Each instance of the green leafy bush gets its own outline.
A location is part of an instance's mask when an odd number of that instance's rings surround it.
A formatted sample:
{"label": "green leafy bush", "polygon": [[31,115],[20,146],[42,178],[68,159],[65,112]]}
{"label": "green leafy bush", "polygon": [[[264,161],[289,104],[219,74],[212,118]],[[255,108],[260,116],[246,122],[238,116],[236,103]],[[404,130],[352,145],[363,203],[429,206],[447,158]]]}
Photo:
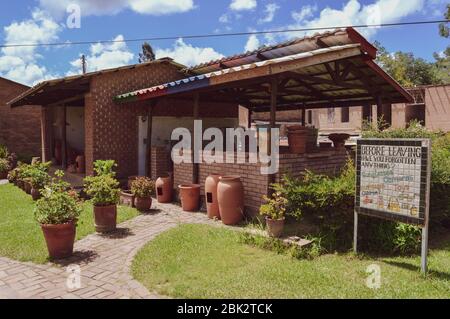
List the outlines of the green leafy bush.
{"label": "green leafy bush", "polygon": [[0,145],[0,159],[4,159],[7,158],[9,153],[7,147],[3,145]]}
{"label": "green leafy bush", "polygon": [[96,160],[94,163],[94,172],[98,175],[109,175],[114,177],[116,174],[113,169],[117,167],[117,165],[114,160]]}
{"label": "green leafy bush", "polygon": [[33,166],[27,171],[28,177],[33,188],[39,190],[44,188],[50,181],[50,176],[47,172],[47,171],[37,166]]}
{"label": "green leafy bush", "polygon": [[73,191],[69,191],[69,184],[63,181],[64,172],[58,170],[55,174],[56,176],[49,185],[44,188],[42,192],[42,198],[37,201],[34,212],[35,220],[41,224],[62,224],[74,221],[76,222],[82,210],[81,204],[79,202],[77,193]]}
{"label": "green leafy bush", "polygon": [[91,198],[93,205],[98,206],[105,206],[117,204],[119,197],[120,191],[119,186],[119,182],[113,177],[109,175],[98,175],[96,176],[89,176],[84,179],[85,186],[85,190],[87,194]]}
{"label": "green leafy bush", "polygon": [[0,172],[5,172],[9,171],[10,167],[9,161],[5,158],[0,158]]}
{"label": "green leafy bush", "polygon": [[276,220],[284,218],[287,204],[288,203],[287,199],[283,196],[281,192],[274,192],[271,197],[265,196],[263,197],[266,202],[265,204],[261,205],[259,212],[260,212],[260,215],[265,216],[273,220]]}
{"label": "green leafy bush", "polygon": [[155,185],[154,181],[147,177],[137,177],[136,179],[132,181],[131,187],[131,191],[133,195],[137,197],[144,198],[151,197],[155,187]]}

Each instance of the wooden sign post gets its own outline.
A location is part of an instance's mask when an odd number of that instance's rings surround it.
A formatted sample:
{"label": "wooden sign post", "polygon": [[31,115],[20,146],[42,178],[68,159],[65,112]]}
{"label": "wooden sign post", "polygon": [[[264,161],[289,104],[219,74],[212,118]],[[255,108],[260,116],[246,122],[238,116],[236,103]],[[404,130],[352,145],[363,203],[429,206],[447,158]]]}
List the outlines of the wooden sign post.
{"label": "wooden sign post", "polygon": [[422,237],[421,268],[423,273],[427,272],[428,237],[430,184],[431,168],[431,141],[427,139],[359,139],[357,143],[356,162],[356,185],[354,223],[354,251],[357,252],[358,223],[358,214],[360,214],[416,225],[422,228]]}

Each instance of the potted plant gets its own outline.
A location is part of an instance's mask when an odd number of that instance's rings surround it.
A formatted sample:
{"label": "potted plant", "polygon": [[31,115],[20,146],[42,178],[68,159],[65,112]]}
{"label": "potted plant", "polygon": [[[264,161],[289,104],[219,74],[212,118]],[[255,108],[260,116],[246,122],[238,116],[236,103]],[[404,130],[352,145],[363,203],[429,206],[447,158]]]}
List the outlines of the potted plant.
{"label": "potted plant", "polygon": [[[119,183],[116,179],[112,168],[116,166],[114,161],[99,161],[94,162],[94,170],[97,175],[86,177],[84,180],[86,193],[91,199],[93,206],[96,232],[109,232],[116,229],[117,217],[117,205],[119,198]],[[109,170],[104,168],[109,167]]]}
{"label": "potted plant", "polygon": [[42,192],[42,198],[37,201],[34,213],[36,221],[40,224],[44,235],[48,250],[51,259],[60,259],[68,257],[72,254],[76,231],[76,224],[82,209],[78,201],[77,193],[68,191],[70,185],[62,180],[64,173],[59,170],[55,172],[55,177],[50,184],[46,186]]}
{"label": "potted plant", "polygon": [[8,175],[8,171],[10,170],[10,165],[8,159],[4,158],[0,158],[0,180],[2,179],[6,179]]}
{"label": "potted plant", "polygon": [[271,197],[264,196],[265,204],[261,205],[260,210],[260,214],[265,217],[267,227],[267,231],[270,237],[280,237],[283,231],[284,227],[286,207],[288,200],[279,192],[274,192]]}
{"label": "potted plant", "polygon": [[34,166],[30,171],[29,171],[31,187],[31,195],[34,201],[41,197],[41,190],[49,183],[50,179],[50,177],[48,173],[44,170],[39,167]]}
{"label": "potted plant", "polygon": [[154,190],[155,184],[150,178],[146,177],[137,177],[132,181],[131,186],[131,191],[135,198],[135,206],[138,210],[142,211],[146,211],[151,208],[152,200],[151,196]]}

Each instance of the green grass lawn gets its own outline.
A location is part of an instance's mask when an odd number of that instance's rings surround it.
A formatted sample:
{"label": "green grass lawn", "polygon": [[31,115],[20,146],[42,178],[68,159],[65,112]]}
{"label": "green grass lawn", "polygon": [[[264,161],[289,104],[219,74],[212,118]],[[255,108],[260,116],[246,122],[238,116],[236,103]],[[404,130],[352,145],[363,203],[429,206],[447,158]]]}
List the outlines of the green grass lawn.
{"label": "green grass lawn", "polygon": [[[236,231],[204,225],[182,225],[162,234],[142,248],[134,259],[132,269],[134,277],[148,288],[162,294],[178,298],[438,298],[450,298],[450,243],[441,249],[435,249],[430,252],[429,265],[431,271],[427,277],[422,276],[419,269],[420,257],[405,257],[373,258],[356,256],[350,253],[324,255],[311,260],[300,260],[284,255],[242,244]],[[374,263],[381,267],[381,289],[369,289],[366,285],[366,267]]]}
{"label": "green grass lawn", "polygon": [[[10,184],[0,185],[0,256],[2,256],[21,261],[31,261],[37,263],[45,263],[48,259],[48,254],[44,238],[41,230],[33,215],[34,203],[31,197],[17,187]],[[92,208],[91,204],[87,202],[84,205],[84,209],[80,216],[77,229],[77,240],[95,231]],[[139,215],[136,209],[125,207],[119,207],[118,212],[118,222],[122,222]]]}

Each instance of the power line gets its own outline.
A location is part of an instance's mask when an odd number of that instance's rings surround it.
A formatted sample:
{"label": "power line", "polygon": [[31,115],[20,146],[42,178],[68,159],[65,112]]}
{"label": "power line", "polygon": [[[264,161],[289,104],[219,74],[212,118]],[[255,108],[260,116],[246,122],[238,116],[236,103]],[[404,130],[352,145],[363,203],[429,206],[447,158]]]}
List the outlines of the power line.
{"label": "power line", "polygon": [[65,42],[43,43],[33,43],[11,44],[4,44],[0,45],[0,48],[19,47],[57,46],[79,45],[94,44],[98,43],[103,44],[117,43],[136,42],[152,41],[175,40],[180,38],[187,39],[209,38],[220,37],[242,36],[287,33],[311,31],[319,31],[324,30],[346,28],[350,27],[355,28],[367,28],[390,27],[394,26],[417,25],[444,23],[450,22],[450,20],[431,20],[427,21],[400,22],[396,23],[372,24],[367,24],[343,26],[333,26],[309,28],[289,29],[281,30],[259,31],[240,32],[232,33],[216,33],[210,34],[188,35],[184,35],[161,37],[138,38],[134,39],[110,40],[86,41]]}

